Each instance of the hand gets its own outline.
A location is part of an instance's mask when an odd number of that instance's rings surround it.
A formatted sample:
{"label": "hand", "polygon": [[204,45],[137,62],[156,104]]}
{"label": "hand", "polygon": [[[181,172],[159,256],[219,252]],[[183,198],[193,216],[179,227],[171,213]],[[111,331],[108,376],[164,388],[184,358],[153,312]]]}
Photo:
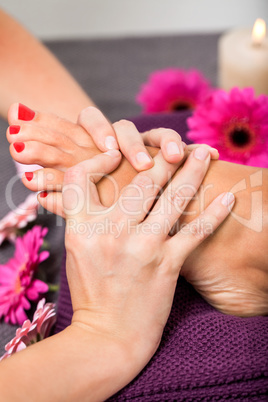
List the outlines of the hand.
{"label": "hand", "polygon": [[[52,114],[38,112],[27,109],[25,114],[25,106],[18,104],[13,104],[9,110],[8,118],[11,125],[7,130],[7,138],[10,143],[10,153],[15,161],[25,164],[36,164],[46,167],[34,172],[27,172],[22,177],[23,184],[32,191],[42,191],[38,198],[41,205],[50,211],[64,217],[61,194],[64,172],[70,167],[99,153],[113,147],[118,148],[117,139],[125,155],[137,170],[152,168],[154,162],[144,145],[142,139],[148,144],[160,146],[166,160],[171,163],[182,161],[185,156],[183,144],[179,135],[174,130],[158,129],[149,131],[141,137],[134,124],[125,120],[116,123],[112,126],[100,111],[94,107],[87,108],[82,111],[78,119],[81,125],[75,124]],[[176,144],[180,151],[180,155],[170,156],[167,151],[170,143]],[[137,162],[137,154],[147,155],[150,160],[145,165]],[[207,146],[203,146],[208,149],[212,158],[219,158],[216,150]],[[129,175],[130,168],[126,166],[124,174]],[[124,181],[121,171],[117,181]],[[100,150],[95,147],[92,137],[97,144]],[[107,189],[103,192],[107,198]],[[130,175],[134,176],[134,170]]]}
{"label": "hand", "polygon": [[[72,326],[81,326],[102,337],[117,343],[128,350],[130,356],[135,356],[133,363],[138,373],[152,356],[159,344],[171,307],[178,276],[182,265],[187,257],[227,216],[234,202],[231,196],[222,194],[214,200],[200,216],[171,238],[168,234],[201,183],[208,169],[210,158],[209,153],[202,159],[203,149],[198,148],[189,157],[181,170],[168,185],[148,216],[156,196],[178,166],[166,163],[160,151],[155,158],[153,167],[145,172],[139,173],[125,189],[115,204],[107,209],[101,204],[96,187],[97,181],[110,172],[120,163],[120,152],[114,150],[81,163],[65,172],[63,190],[63,202],[66,218],[66,226],[67,274],[74,312]],[[187,193],[182,190],[187,183]]]}
{"label": "hand", "polygon": [[[146,148],[146,146],[156,147],[161,149],[164,159],[170,163],[177,163],[181,161],[187,153],[200,146],[199,144],[195,144],[188,146],[183,142],[180,135],[175,131],[171,129],[161,128],[153,129],[141,134],[132,122],[125,120],[121,120],[111,125],[101,111],[94,107],[89,107],[81,111],[78,118],[78,124],[83,127],[99,150],[104,152],[110,149],[119,149],[134,168],[138,171],[147,170],[153,166],[153,160],[150,154]],[[201,146],[208,149],[212,159],[218,159],[219,155],[217,150],[203,143]]]}

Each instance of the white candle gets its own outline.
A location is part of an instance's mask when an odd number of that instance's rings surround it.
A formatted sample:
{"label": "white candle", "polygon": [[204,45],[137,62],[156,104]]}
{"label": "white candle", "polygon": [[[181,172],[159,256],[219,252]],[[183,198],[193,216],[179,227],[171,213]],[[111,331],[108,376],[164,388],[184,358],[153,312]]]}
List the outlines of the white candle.
{"label": "white candle", "polygon": [[228,32],[220,37],[219,44],[219,87],[229,91],[232,87],[237,86],[241,88],[248,87],[254,87],[256,95],[263,94],[268,94],[268,38],[265,31],[265,22],[262,20],[257,20],[252,31],[249,29],[239,29]]}

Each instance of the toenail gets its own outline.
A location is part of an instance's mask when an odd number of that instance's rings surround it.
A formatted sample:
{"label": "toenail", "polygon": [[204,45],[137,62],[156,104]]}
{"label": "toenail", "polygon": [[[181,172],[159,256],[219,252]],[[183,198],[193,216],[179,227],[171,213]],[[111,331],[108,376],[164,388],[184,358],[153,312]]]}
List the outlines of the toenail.
{"label": "toenail", "polygon": [[39,195],[42,199],[43,198],[47,197],[48,193],[47,191],[42,191],[44,192],[39,193]]}
{"label": "toenail", "polygon": [[16,142],[14,143],[13,144],[13,145],[16,151],[19,153],[23,151],[25,147],[25,144],[22,142]]}
{"label": "toenail", "polygon": [[25,172],[25,176],[28,181],[31,181],[33,178],[33,172]]}
{"label": "toenail", "polygon": [[19,104],[18,111],[18,119],[20,120],[29,121],[33,119],[35,115],[35,112],[26,106],[22,104]]}
{"label": "toenail", "polygon": [[20,130],[20,126],[16,125],[11,125],[9,128],[9,133],[12,134],[18,134]]}

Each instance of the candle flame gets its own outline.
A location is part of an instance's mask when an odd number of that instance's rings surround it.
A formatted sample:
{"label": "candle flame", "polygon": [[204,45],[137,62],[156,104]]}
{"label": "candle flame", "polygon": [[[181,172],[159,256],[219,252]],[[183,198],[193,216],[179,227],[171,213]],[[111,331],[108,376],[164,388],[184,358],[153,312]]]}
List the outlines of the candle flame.
{"label": "candle flame", "polygon": [[266,25],[264,20],[259,18],[255,21],[252,32],[252,39],[253,45],[261,45],[266,35]]}

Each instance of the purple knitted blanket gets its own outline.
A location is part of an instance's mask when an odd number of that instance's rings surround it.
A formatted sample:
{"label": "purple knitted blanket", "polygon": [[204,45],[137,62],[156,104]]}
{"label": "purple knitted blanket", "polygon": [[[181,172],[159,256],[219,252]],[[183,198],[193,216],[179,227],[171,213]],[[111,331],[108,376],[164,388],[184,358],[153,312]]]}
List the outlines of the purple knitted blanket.
{"label": "purple knitted blanket", "polygon": [[[171,313],[165,329],[159,349],[144,370],[127,386],[109,400],[114,401],[124,401],[128,400],[143,401],[205,401],[228,400],[267,401],[268,389],[268,317],[239,318],[222,314],[206,303],[184,279],[180,278],[178,282]],[[141,132],[156,127],[169,127],[177,130],[184,139],[187,128],[185,119],[190,113],[177,113],[170,115],[143,116],[132,119]],[[71,323],[72,309],[65,269],[65,259],[63,260],[61,275],[61,284],[58,305],[58,318],[56,326],[57,333]]]}

